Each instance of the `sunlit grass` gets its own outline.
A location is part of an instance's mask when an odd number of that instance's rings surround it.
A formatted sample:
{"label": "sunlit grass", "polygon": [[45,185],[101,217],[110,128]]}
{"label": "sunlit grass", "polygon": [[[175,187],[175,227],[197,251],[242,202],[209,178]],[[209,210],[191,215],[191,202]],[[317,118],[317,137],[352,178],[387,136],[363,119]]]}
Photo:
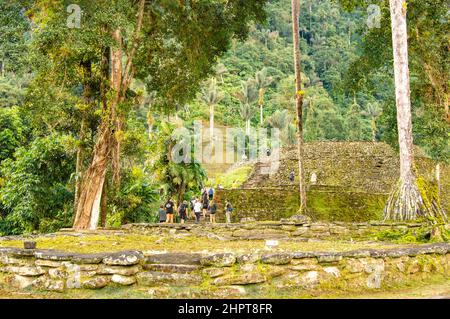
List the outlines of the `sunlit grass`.
{"label": "sunlit grass", "polygon": [[[60,235],[53,237],[42,237],[35,239],[38,249],[51,249],[82,253],[109,252],[123,250],[135,250],[146,251],[150,250],[165,251],[189,252],[196,251],[234,251],[236,252],[243,251],[266,250],[265,240],[247,240],[225,241],[192,235],[181,237],[174,235],[168,235],[160,237],[154,235],[132,234],[117,234],[91,235],[87,234],[82,236],[76,236]],[[296,242],[288,240],[279,240],[279,246],[270,250],[279,251],[346,251],[364,248],[383,248],[392,247],[392,245],[370,242],[354,242],[354,243],[338,241]],[[23,241],[19,240],[5,240],[0,242],[0,247],[23,247]]]}

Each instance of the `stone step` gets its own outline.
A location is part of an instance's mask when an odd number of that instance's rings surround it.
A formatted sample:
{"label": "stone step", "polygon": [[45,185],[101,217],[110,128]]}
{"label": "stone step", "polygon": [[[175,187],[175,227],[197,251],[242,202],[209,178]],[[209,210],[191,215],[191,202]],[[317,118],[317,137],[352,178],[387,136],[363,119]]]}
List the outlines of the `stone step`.
{"label": "stone step", "polygon": [[148,271],[137,274],[136,278],[139,285],[148,286],[158,286],[167,285],[180,287],[200,284],[202,282],[202,278],[200,275],[190,274],[183,274],[160,272],[152,271]]}
{"label": "stone step", "polygon": [[146,264],[142,267],[146,270],[152,271],[154,272],[175,273],[179,273],[184,274],[191,273],[197,270],[202,266],[198,265],[194,265],[174,264]]}
{"label": "stone step", "polygon": [[188,253],[162,253],[160,254],[154,254],[147,256],[145,260],[146,264],[163,264],[168,265],[166,264],[175,265],[200,265],[200,260],[203,254],[196,253],[198,254]]}

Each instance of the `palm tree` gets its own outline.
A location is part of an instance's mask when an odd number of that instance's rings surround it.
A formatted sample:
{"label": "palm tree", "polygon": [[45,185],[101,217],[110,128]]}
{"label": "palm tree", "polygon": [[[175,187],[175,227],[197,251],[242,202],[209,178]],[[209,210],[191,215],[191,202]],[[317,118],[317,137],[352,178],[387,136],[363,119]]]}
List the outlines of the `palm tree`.
{"label": "palm tree", "polygon": [[278,110],[270,116],[267,120],[268,124],[271,126],[280,130],[283,130],[288,125],[289,119],[287,112],[287,110]]}
{"label": "palm tree", "polygon": [[241,91],[237,92],[236,97],[241,101],[240,113],[246,124],[246,134],[249,135],[250,133],[250,121],[254,114],[254,110],[251,105],[257,100],[258,96],[258,92],[257,92],[255,84],[253,80],[249,80],[241,82]]}
{"label": "palm tree", "polygon": [[228,73],[228,69],[226,67],[223,63],[219,63],[216,67],[216,75],[219,76],[220,76],[222,85],[224,82],[223,75],[227,73]]}
{"label": "palm tree", "polygon": [[371,102],[373,103],[368,103],[365,110],[361,112],[362,115],[367,117],[370,120],[372,133],[372,139],[375,143],[376,142],[377,124],[376,122],[379,116],[381,115],[382,111],[380,106],[378,102]]}
{"label": "palm tree", "polygon": [[[361,118],[361,114],[362,114],[360,106],[357,102],[355,94],[353,103],[348,110],[345,115],[345,120],[347,128],[347,136],[348,140],[353,141],[357,141],[361,140],[362,131]],[[376,130],[371,130],[376,133]],[[375,134],[374,137],[375,139]]]}
{"label": "palm tree", "polygon": [[251,126],[250,123],[251,119],[254,115],[255,114],[255,110],[251,105],[247,104],[241,104],[240,109],[240,113],[242,117],[245,122],[245,129],[246,135],[250,135],[250,130]]}
{"label": "palm tree", "polygon": [[263,112],[264,96],[266,88],[272,83],[273,79],[272,77],[268,77],[267,74],[267,70],[268,69],[264,68],[262,70],[257,72],[255,78],[256,88],[257,86],[259,96],[258,98],[258,102],[260,109],[260,124],[262,127],[263,123]]}
{"label": "palm tree", "polygon": [[220,102],[224,96],[219,92],[216,81],[217,82],[215,78],[212,78],[206,86],[202,88],[201,97],[204,103],[208,105],[209,106],[210,122],[210,138],[212,142],[214,135],[214,106]]}
{"label": "palm tree", "polygon": [[291,118],[287,110],[278,110],[267,119],[267,123],[272,127],[280,130],[283,143],[286,143],[287,145],[291,145],[295,143],[296,128],[291,122]]}
{"label": "palm tree", "polygon": [[157,92],[153,91],[147,95],[144,100],[144,106],[148,105],[147,120],[148,130],[148,134],[151,139],[152,134],[153,126],[153,125],[155,121],[152,112],[152,105],[155,103],[156,99],[156,93]]}

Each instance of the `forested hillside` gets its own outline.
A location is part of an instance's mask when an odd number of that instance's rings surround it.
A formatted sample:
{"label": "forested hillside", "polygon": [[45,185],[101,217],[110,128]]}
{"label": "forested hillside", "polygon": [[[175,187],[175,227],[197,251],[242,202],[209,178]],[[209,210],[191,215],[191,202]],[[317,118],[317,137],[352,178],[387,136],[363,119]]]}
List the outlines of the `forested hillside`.
{"label": "forested hillside", "polygon": [[[365,140],[384,141],[396,147],[395,108],[389,14],[387,2],[382,2],[380,28],[368,28],[368,21],[372,12],[365,6],[341,6],[340,1],[311,1],[301,1],[300,22],[301,44],[305,91],[305,141],[334,140],[361,141]],[[295,142],[294,107],[294,71],[292,57],[292,30],[289,0],[279,0],[268,3],[268,23],[260,25],[253,25],[249,39],[242,43],[235,40],[231,49],[218,63],[216,80],[218,93],[223,95],[215,110],[216,120],[228,125],[244,126],[248,117],[254,127],[261,125],[259,105],[263,104],[263,125],[285,129],[285,143]],[[448,16],[444,4],[439,5],[431,1],[412,1],[410,29],[415,32],[411,37],[412,53],[413,114],[415,141],[436,159],[448,161],[450,150],[448,135],[448,103],[446,79],[448,74]],[[208,109],[201,94],[197,101],[188,106],[191,115],[208,117]],[[243,93],[250,96],[250,108],[238,96]],[[262,74],[266,79],[266,85],[261,86],[257,80]],[[261,87],[265,93],[262,97],[258,94]],[[432,20],[425,20],[424,16],[432,16]],[[209,89],[211,85],[207,83],[205,87]]]}
{"label": "forested hillside", "polygon": [[[360,9],[350,13],[346,12],[337,4],[330,1],[303,1],[300,20],[302,43],[302,55],[306,103],[306,128],[305,137],[307,141],[324,140],[370,140],[379,136],[373,136],[371,123],[373,119],[368,111],[372,108],[380,108],[378,98],[364,93],[347,90],[342,84],[350,63],[358,57],[358,45],[361,41],[361,30],[365,25],[365,15]],[[292,57],[292,34],[290,0],[271,1],[268,5],[268,23],[253,26],[248,41],[242,42],[235,41],[230,51],[221,59],[217,69],[217,82],[218,90],[223,93],[223,98],[218,104],[216,110],[216,119],[226,124],[242,126],[248,112],[253,127],[261,126],[259,105],[263,104],[263,126],[272,126],[286,130],[286,142],[293,142],[295,130],[294,122],[294,67]],[[200,98],[197,103],[190,104],[191,112],[207,113]],[[249,107],[243,106],[239,98],[239,92],[249,94],[251,103]],[[257,79],[262,76],[266,79],[266,85],[260,86]],[[266,92],[262,97],[258,94],[261,87]]]}

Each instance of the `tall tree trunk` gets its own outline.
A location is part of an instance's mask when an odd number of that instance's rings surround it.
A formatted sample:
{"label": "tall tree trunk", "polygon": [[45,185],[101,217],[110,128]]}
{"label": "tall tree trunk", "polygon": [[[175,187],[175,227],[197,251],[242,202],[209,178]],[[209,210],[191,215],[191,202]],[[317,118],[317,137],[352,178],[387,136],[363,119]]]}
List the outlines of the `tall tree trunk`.
{"label": "tall tree trunk", "polygon": [[303,106],[303,95],[301,77],[301,60],[299,34],[299,13],[300,7],[299,0],[292,0],[292,23],[293,33],[294,59],[296,83],[296,104],[297,126],[298,161],[299,169],[299,183],[300,205],[300,212],[302,213],[306,212],[307,208],[306,186],[305,184],[303,158],[304,157],[303,128],[302,118]]}
{"label": "tall tree trunk", "polygon": [[[118,49],[112,49],[109,63],[111,64],[110,84],[111,88],[114,92],[114,96],[112,100],[104,104],[104,112],[98,140],[94,148],[93,156],[93,160],[84,177],[82,185],[82,191],[78,203],[77,211],[73,227],[76,229],[96,229],[98,223],[100,212],[100,205],[109,157],[115,143],[115,138],[111,129],[112,125],[117,126],[117,118],[116,111],[121,90],[122,72],[122,52],[120,48]],[[112,37],[121,44],[120,30],[115,30]]]}
{"label": "tall tree trunk", "polygon": [[80,139],[79,144],[77,148],[76,163],[76,180],[75,185],[74,208],[74,212],[76,212],[79,198],[82,181],[83,164],[84,158],[84,147],[83,145],[85,136],[86,126],[86,121],[83,114],[82,122],[81,120],[80,135]]}
{"label": "tall tree trunk", "polygon": [[260,108],[260,126],[263,126],[263,106],[261,103]]}
{"label": "tall tree trunk", "polygon": [[[264,102],[265,88],[263,87],[262,86],[259,90],[259,98],[258,100],[260,108],[260,126],[263,126],[263,106]],[[264,82],[262,85],[266,85]]]}
{"label": "tall tree trunk", "polygon": [[377,119],[373,118],[371,120],[372,137],[372,141],[375,142],[376,142],[376,132],[377,134],[376,120]]}
{"label": "tall tree trunk", "polygon": [[111,50],[111,86],[115,94],[115,99],[111,108],[113,124],[114,125],[112,145],[112,171],[113,175],[112,178],[114,187],[117,188],[120,186],[120,161],[121,139],[121,134],[123,123],[123,116],[117,107],[120,102],[122,87],[121,85],[123,80],[122,75],[123,68],[122,63],[122,58],[123,54],[122,49],[123,42],[121,37],[120,30],[116,30],[113,35],[113,40],[117,43],[118,47]]}
{"label": "tall tree trunk", "polygon": [[107,188],[108,182],[106,179],[103,185],[103,188],[101,202],[101,209],[100,224],[102,228],[106,227],[107,211]]}
{"label": "tall tree trunk", "polygon": [[410,81],[408,61],[407,31],[406,18],[406,11],[402,6],[404,0],[390,0],[390,5],[392,24],[392,32],[394,55],[395,88],[397,111],[397,119],[400,154],[400,178],[404,181],[409,183],[413,182],[412,166],[413,146],[411,110],[410,91]]}
{"label": "tall tree trunk", "polygon": [[214,133],[214,104],[211,104],[210,107],[210,139],[211,143],[213,141]]}
{"label": "tall tree trunk", "polygon": [[422,193],[427,191],[426,184],[422,185],[422,189],[419,190],[416,178],[412,170],[413,162],[413,143],[411,110],[410,91],[410,81],[408,61],[407,27],[406,16],[407,7],[405,0],[390,0],[390,9],[391,19],[394,62],[395,88],[400,159],[400,179],[398,185],[395,186],[389,198],[385,208],[385,219],[402,220],[413,220],[419,217],[426,216],[436,218],[446,218],[439,204],[439,200],[435,197],[424,201]]}
{"label": "tall tree trunk", "polygon": [[110,121],[110,115],[106,115],[99,132],[99,138],[95,146],[93,159],[91,164],[84,176],[82,184],[80,196],[78,202],[77,211],[73,227],[78,230],[83,229],[96,229],[98,221],[101,199],[110,149],[111,137],[109,125]]}
{"label": "tall tree trunk", "polygon": [[[86,123],[86,115],[83,110],[81,113],[81,121],[79,137],[79,143],[77,148],[76,163],[76,179],[75,186],[74,207],[74,211],[76,214],[82,181],[83,168],[83,164],[85,157],[85,151],[84,146],[86,135],[87,124]],[[88,61],[83,64],[85,79],[83,82],[83,96],[84,104],[89,106],[92,102],[92,87],[90,82],[92,75],[92,65],[91,61]]]}

